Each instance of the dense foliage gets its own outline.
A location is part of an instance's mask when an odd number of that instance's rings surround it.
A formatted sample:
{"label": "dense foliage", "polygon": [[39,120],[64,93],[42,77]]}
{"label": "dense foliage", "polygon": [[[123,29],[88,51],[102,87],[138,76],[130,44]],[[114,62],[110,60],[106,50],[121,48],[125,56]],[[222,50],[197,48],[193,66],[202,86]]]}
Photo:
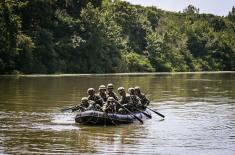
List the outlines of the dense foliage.
{"label": "dense foliage", "polygon": [[154,7],[144,7],[117,0],[116,1],[104,0],[0,0],[0,74],[10,74],[23,73],[27,74],[44,73],[100,73],[121,72],[186,71],[214,71],[235,70],[235,8],[233,7],[226,17],[222,17],[209,14],[200,14],[198,9],[191,5],[184,9],[182,13],[174,13],[161,10]]}

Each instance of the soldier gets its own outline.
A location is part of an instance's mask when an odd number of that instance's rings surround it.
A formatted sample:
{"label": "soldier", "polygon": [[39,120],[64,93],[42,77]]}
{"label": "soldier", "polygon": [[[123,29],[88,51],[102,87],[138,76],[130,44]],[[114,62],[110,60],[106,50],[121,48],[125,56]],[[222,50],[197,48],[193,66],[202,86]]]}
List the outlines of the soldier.
{"label": "soldier", "polygon": [[136,95],[135,96],[135,92],[134,87],[133,89],[132,87],[128,89],[128,91],[133,102],[133,104],[131,108],[132,111],[136,111],[138,109],[142,108],[142,106],[140,98]]}
{"label": "soldier", "polygon": [[89,106],[89,101],[87,97],[83,97],[81,100],[80,106],[86,108],[90,107]]}
{"label": "soldier", "polygon": [[99,88],[99,94],[98,95],[102,98],[104,102],[107,102],[108,96],[106,93],[106,89],[105,85],[100,85]]}
{"label": "soldier", "polygon": [[72,110],[72,112],[77,111],[75,110],[80,110],[81,112],[86,111],[89,106],[89,102],[87,97],[83,97],[81,100],[81,101],[80,105],[75,106]]}
{"label": "soldier", "polygon": [[145,94],[141,93],[140,89],[141,88],[137,86],[133,89],[135,89],[135,93],[140,99],[142,106],[145,107],[149,105],[150,101],[150,100],[146,98]]}
{"label": "soldier", "polygon": [[121,99],[119,101],[120,105],[125,107],[123,108],[124,107],[119,108],[118,112],[122,114],[124,114],[128,111],[125,110],[125,108],[130,109],[132,106],[133,102],[129,94],[126,93],[124,87],[119,87],[118,90],[119,95],[120,93]]}
{"label": "soldier", "polygon": [[112,97],[108,97],[107,103],[104,105],[103,111],[107,113],[117,113],[118,108],[118,104],[116,100]]}
{"label": "soldier", "polygon": [[89,96],[88,95],[88,100],[92,100],[93,101],[101,107],[103,106],[103,100],[100,96],[95,94],[95,89],[93,88],[89,88],[87,91],[87,92]]}
{"label": "soldier", "polygon": [[114,87],[112,83],[109,83],[107,86],[107,91],[108,89],[107,93],[108,97],[113,97],[117,102],[119,100],[117,94],[114,92],[113,91]]}
{"label": "soldier", "polygon": [[91,100],[89,100],[89,108],[88,106],[87,110],[91,110],[102,111],[102,107],[98,104],[95,104],[97,103]]}

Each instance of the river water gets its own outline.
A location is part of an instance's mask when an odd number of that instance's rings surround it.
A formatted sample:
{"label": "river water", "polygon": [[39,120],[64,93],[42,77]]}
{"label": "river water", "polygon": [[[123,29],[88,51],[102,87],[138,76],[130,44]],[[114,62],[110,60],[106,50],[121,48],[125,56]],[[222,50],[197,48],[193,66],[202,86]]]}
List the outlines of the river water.
{"label": "river water", "polygon": [[[193,155],[227,155],[235,154],[235,73],[231,72],[225,72],[221,73],[207,73],[139,74],[87,75],[36,76],[0,76],[0,154],[77,154],[81,153],[88,154],[94,153],[99,154],[134,154]],[[126,88],[138,85],[147,95],[152,101],[150,107],[167,116],[164,120],[156,114],[152,113],[153,119],[145,120],[143,125],[137,122],[133,124],[116,126],[88,126],[76,124],[74,120],[75,113],[64,113],[60,112],[61,108],[72,106],[79,102],[80,98],[86,95],[87,88],[92,87],[97,89],[99,85],[110,83],[114,83],[115,87],[123,86]]]}

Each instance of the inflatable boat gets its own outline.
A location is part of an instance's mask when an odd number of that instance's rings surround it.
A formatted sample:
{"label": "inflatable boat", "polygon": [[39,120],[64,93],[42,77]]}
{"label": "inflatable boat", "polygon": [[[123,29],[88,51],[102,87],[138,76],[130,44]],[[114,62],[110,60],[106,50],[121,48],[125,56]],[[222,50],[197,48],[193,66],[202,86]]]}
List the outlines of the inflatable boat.
{"label": "inflatable boat", "polygon": [[122,114],[106,113],[99,111],[97,111],[91,110],[78,113],[75,117],[75,122],[82,124],[95,125],[114,125],[127,124],[135,122],[141,120],[147,119],[151,119],[151,114],[150,110],[146,109],[145,110],[138,112],[137,112],[130,114]]}

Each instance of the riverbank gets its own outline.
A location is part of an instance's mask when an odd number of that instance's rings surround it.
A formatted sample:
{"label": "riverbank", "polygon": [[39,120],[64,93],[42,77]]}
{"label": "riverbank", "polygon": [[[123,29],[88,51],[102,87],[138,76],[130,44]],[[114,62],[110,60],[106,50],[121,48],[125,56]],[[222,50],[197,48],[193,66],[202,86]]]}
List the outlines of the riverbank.
{"label": "riverbank", "polygon": [[204,71],[200,72],[142,72],[126,73],[113,73],[97,74],[27,74],[11,75],[0,75],[0,77],[13,77],[17,76],[22,77],[57,77],[76,76],[101,76],[118,75],[116,76],[123,75],[151,75],[170,74],[168,75],[173,74],[222,74],[231,73],[235,73],[235,71]]}

